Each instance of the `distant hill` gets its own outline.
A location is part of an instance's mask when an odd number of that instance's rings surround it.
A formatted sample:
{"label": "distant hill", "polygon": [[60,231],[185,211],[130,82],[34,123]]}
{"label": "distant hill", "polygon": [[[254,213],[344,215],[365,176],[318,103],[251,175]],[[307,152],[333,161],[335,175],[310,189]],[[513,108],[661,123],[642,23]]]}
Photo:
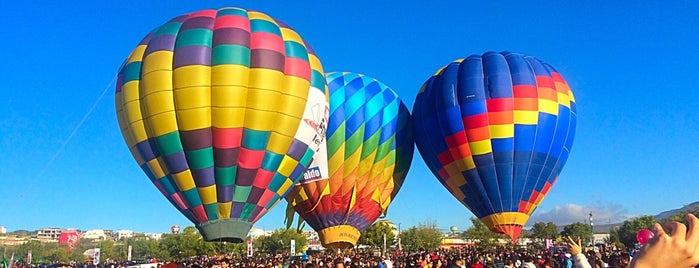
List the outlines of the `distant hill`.
{"label": "distant hill", "polygon": [[668,218],[676,214],[683,212],[692,211],[696,211],[699,207],[699,201],[686,205],[681,208],[672,210],[665,211],[655,215],[656,220],[663,220]]}

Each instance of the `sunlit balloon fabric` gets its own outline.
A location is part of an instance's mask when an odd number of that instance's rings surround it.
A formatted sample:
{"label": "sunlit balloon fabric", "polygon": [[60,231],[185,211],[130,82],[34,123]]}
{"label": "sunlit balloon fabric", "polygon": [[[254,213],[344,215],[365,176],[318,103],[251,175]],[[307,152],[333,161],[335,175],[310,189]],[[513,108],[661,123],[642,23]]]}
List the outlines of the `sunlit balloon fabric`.
{"label": "sunlit balloon fabric", "polygon": [[360,234],[385,212],[390,203],[397,193],[405,178],[412,160],[414,144],[409,111],[393,90],[374,78],[356,73],[328,73],[326,79],[330,94],[330,112],[327,135],[327,167],[321,165],[312,165],[306,173],[304,178],[287,197],[287,200],[307,223],[317,231],[324,248],[343,248],[352,247],[357,241]]}
{"label": "sunlit balloon fabric", "polygon": [[157,28],[145,37],[129,56],[119,71],[116,93],[116,109],[122,134],[135,159],[150,179],[165,197],[190,220],[194,222],[207,241],[242,241],[253,224],[287,193],[303,175],[325,135],[328,105],[324,76],[320,62],[308,44],[289,26],[262,13],[238,8],[199,11],[177,17]]}
{"label": "sunlit balloon fabric", "polygon": [[506,234],[515,241],[528,218],[552,187],[568,158],[573,141],[576,123],[576,105],[571,89],[559,73],[551,66],[533,57],[508,52],[498,53],[491,52],[481,55],[473,55],[445,66],[426,81],[417,96],[413,110],[416,144],[424,160],[441,183],[493,231]]}

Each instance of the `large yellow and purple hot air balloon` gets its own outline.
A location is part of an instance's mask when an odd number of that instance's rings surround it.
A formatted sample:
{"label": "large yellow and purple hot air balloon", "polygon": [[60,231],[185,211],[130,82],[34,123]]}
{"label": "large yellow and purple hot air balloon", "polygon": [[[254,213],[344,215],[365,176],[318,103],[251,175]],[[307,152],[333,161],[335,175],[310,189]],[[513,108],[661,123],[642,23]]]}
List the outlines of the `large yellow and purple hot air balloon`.
{"label": "large yellow and purple hot air balloon", "polygon": [[129,56],[119,71],[116,93],[116,109],[122,134],[134,158],[160,192],[199,229],[206,241],[239,241],[245,239],[251,226],[287,193],[302,176],[324,139],[328,109],[326,88],[321,64],[309,45],[289,26],[262,13],[238,8],[223,8],[216,10],[203,10],[177,17],[157,28],[145,37]]}
{"label": "large yellow and purple hot air balloon", "polygon": [[[310,226],[318,232],[322,245],[327,248],[348,248],[356,244],[361,232],[370,226],[376,219],[385,214],[390,203],[396,195],[406,176],[412,160],[414,145],[409,111],[394,91],[381,82],[368,76],[354,73],[328,73],[326,79],[330,94],[330,114],[328,123],[326,152],[321,152],[301,181],[286,198],[289,203]],[[320,157],[327,152],[327,159]]]}
{"label": "large yellow and purple hot air balloon", "polygon": [[529,217],[556,181],[569,155],[574,136],[576,123],[576,106],[572,91],[559,73],[551,66],[533,57],[507,52],[499,53],[489,52],[482,55],[474,55],[451,63],[438,71],[424,83],[416,99],[413,110],[416,142],[418,149],[427,165],[444,186],[494,232],[506,234],[515,241]]}

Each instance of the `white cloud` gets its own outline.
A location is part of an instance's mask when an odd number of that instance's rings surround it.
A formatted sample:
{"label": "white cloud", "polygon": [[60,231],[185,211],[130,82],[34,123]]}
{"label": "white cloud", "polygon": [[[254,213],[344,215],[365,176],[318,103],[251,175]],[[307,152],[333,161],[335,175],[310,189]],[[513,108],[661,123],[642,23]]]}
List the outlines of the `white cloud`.
{"label": "white cloud", "polygon": [[622,206],[618,204],[610,204],[596,205],[565,204],[560,206],[556,206],[550,210],[546,211],[537,210],[532,215],[528,222],[531,225],[538,222],[553,222],[560,226],[578,222],[588,223],[589,219],[589,214],[592,213],[593,217],[593,222],[597,225],[602,225],[612,223],[619,223],[624,221],[633,217],[633,215],[629,215],[626,209]]}

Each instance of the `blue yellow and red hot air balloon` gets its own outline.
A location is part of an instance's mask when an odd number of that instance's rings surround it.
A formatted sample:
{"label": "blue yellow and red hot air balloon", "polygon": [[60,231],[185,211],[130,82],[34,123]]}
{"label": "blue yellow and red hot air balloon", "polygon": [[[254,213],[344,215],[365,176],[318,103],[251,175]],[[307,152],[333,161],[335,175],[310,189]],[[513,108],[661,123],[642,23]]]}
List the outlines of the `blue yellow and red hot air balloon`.
{"label": "blue yellow and red hot air balloon", "polygon": [[207,241],[242,241],[253,224],[287,193],[303,175],[324,138],[328,110],[326,88],[321,63],[309,45],[289,26],[262,13],[238,8],[202,10],[176,17],[148,34],[132,52],[119,71],[116,93],[116,111],[123,136],[135,160],[163,195],[195,225]]}
{"label": "blue yellow and red hot air balloon", "polygon": [[[407,174],[413,156],[414,144],[409,112],[395,92],[380,81],[365,75],[353,73],[328,73],[326,79],[330,94],[330,114],[328,123],[326,152],[321,152],[302,180],[286,198],[289,203],[310,226],[319,233],[319,238],[325,248],[348,248],[354,245],[363,231],[385,212],[400,188]],[[321,158],[327,152],[327,159]]]}
{"label": "blue yellow and red hot air balloon", "polygon": [[424,83],[416,99],[413,110],[416,144],[424,160],[435,175],[448,190],[494,232],[503,233],[516,240],[528,218],[554,184],[568,158],[574,137],[576,122],[576,106],[572,91],[561,75],[551,66],[533,57],[508,52],[498,53],[491,52],[481,55],[474,55],[451,63],[438,71]]}

